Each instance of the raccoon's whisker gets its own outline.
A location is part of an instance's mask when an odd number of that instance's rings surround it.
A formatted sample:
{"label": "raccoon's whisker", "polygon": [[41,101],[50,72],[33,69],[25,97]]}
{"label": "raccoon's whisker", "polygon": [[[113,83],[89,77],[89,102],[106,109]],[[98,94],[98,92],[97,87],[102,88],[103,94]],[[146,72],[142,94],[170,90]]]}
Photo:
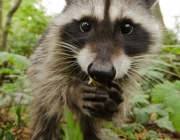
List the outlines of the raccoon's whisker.
{"label": "raccoon's whisker", "polygon": [[133,62],[132,64],[131,62],[131,67],[134,69],[142,69],[142,67],[147,68],[148,66],[148,64],[147,63],[139,62]]}
{"label": "raccoon's whisker", "polygon": [[131,68],[136,69],[134,70],[143,69],[138,65],[140,64],[131,64]]}
{"label": "raccoon's whisker", "polygon": [[146,58],[139,58],[137,59],[132,59],[131,61],[135,64],[149,64],[150,62],[149,63],[150,60]]}
{"label": "raccoon's whisker", "polygon": [[149,84],[147,83],[152,84],[153,87],[154,85],[153,83],[152,80],[156,82],[161,83],[155,79],[153,79],[153,78],[146,75],[140,75],[136,72],[138,74],[136,74],[131,71],[132,72],[128,72],[130,73],[135,77],[137,77],[141,80],[139,82],[143,84],[144,85]]}
{"label": "raccoon's whisker", "polygon": [[139,82],[144,84],[144,80],[143,82],[144,77],[141,76],[137,73],[135,73],[132,71],[127,72],[130,73],[133,77],[137,78],[136,82]]}
{"label": "raccoon's whisker", "polygon": [[127,73],[127,77],[128,77],[132,84],[136,83],[136,80],[133,78],[132,77],[129,73]]}
{"label": "raccoon's whisker", "polygon": [[151,60],[151,58],[147,57],[141,57],[137,58],[129,58],[133,61],[139,61],[146,60],[144,61],[148,60]]}
{"label": "raccoon's whisker", "polygon": [[57,61],[65,60],[72,61],[69,59],[74,59],[75,61],[76,57],[71,55],[66,55],[65,53],[61,54],[63,53],[58,53],[56,54],[61,55],[65,58],[58,59],[60,58],[57,58]]}
{"label": "raccoon's whisker", "polygon": [[73,57],[69,57],[65,56],[65,58],[59,59],[54,60],[54,62],[58,64],[59,63],[64,63],[65,61],[70,62],[71,62],[71,63],[75,61],[75,58]]}
{"label": "raccoon's whisker", "polygon": [[61,42],[58,44],[63,44],[69,46],[73,48],[79,49],[81,48],[77,45],[74,45],[73,43],[73,45],[67,42]]}
{"label": "raccoon's whisker", "polygon": [[136,75],[140,78],[142,78],[140,75],[135,69],[131,68],[130,67],[130,71],[128,72],[130,72],[135,75]]}
{"label": "raccoon's whisker", "polygon": [[144,55],[142,56],[135,56],[131,58],[133,59],[137,59],[146,58],[147,59],[157,57],[159,55]]}
{"label": "raccoon's whisker", "polygon": [[[74,67],[76,68],[72,71],[71,70],[71,74],[75,69],[79,68],[77,67],[78,65],[79,64],[75,61],[67,61],[69,62],[64,62],[60,65],[64,65],[65,63],[66,66],[62,69],[61,68],[62,71],[70,69]],[[70,65],[66,65],[67,64],[71,64]],[[63,66],[61,66],[61,67],[62,67]]]}
{"label": "raccoon's whisker", "polygon": [[[142,78],[146,80],[145,81],[151,82],[151,80],[152,80],[159,83],[160,82],[151,76],[148,76],[148,75],[144,73],[143,75],[138,73],[139,72],[135,72]],[[139,66],[138,68],[140,68]]]}
{"label": "raccoon's whisker", "polygon": [[[164,69],[159,68],[155,66],[153,66],[149,67],[155,70],[158,70],[165,73],[170,74],[179,78],[180,78],[180,76],[172,72],[168,71]],[[134,66],[133,67],[138,69],[142,69],[142,68],[137,66],[133,64],[130,66]],[[157,62],[157,64],[161,64],[161,61],[159,61],[160,63]],[[155,62],[156,62],[156,61],[155,60]],[[170,67],[170,66],[169,65],[169,67]]]}
{"label": "raccoon's whisker", "polygon": [[[78,69],[80,68],[78,67],[74,68],[70,73],[71,74]],[[76,66],[77,66],[77,65],[76,64]]]}
{"label": "raccoon's whisker", "polygon": [[[79,72],[76,77],[76,78],[81,80],[81,79],[85,79],[86,75],[87,74],[85,74],[81,71],[79,71]],[[80,77],[81,77],[82,78],[80,78]],[[87,82],[87,79],[86,80]]]}
{"label": "raccoon's whisker", "polygon": [[74,58],[71,54],[59,52],[57,52],[55,53],[63,56],[64,54],[65,57],[68,56],[71,58]]}
{"label": "raccoon's whisker", "polygon": [[[75,63],[76,65],[77,63],[77,62],[73,60],[69,60],[64,58],[65,59],[58,60],[60,61],[56,60],[53,62],[57,63],[57,66],[61,67],[61,68],[69,64]],[[67,60],[68,60],[68,61],[67,62]]]}
{"label": "raccoon's whisker", "polygon": [[139,59],[135,59],[134,58],[133,63],[147,63],[147,59],[149,64],[151,61],[150,59],[145,58],[141,58]]}
{"label": "raccoon's whisker", "polygon": [[80,71],[79,71],[75,77],[75,78],[80,79],[80,78],[83,73]]}
{"label": "raccoon's whisker", "polygon": [[79,41],[67,32],[63,30],[61,31],[65,33],[74,40],[82,47],[83,47],[83,45],[79,43]]}
{"label": "raccoon's whisker", "polygon": [[60,71],[64,71],[69,69],[77,65],[78,64],[73,63],[72,64],[67,66],[60,70]]}
{"label": "raccoon's whisker", "polygon": [[90,80],[89,79],[89,78],[85,73],[84,75],[86,78],[87,76],[86,81]]}
{"label": "raccoon's whisker", "polygon": [[161,82],[151,76],[145,75],[144,76],[145,78],[146,76],[147,80],[148,78],[151,83],[151,80],[159,84],[161,83]]}
{"label": "raccoon's whisker", "polygon": [[62,48],[66,48],[62,51],[67,52],[74,53],[78,53],[78,49],[72,47],[66,46],[65,46],[61,44],[62,45],[58,45]]}
{"label": "raccoon's whisker", "polygon": [[65,62],[61,63],[64,65],[65,64],[72,64],[73,63],[78,64],[74,61],[67,61],[69,62]]}
{"label": "raccoon's whisker", "polygon": [[64,58],[60,60],[67,60],[69,57],[69,59],[72,58],[70,59],[74,58],[75,60],[76,57],[72,55],[64,53],[59,52],[56,54],[64,56]]}
{"label": "raccoon's whisker", "polygon": [[153,60],[149,58],[145,58],[141,57],[143,58],[135,58],[130,60],[134,63],[141,63],[148,64],[153,62]]}
{"label": "raccoon's whisker", "polygon": [[76,53],[79,51],[75,48],[73,48],[68,46],[60,45],[61,48],[65,48],[63,51]]}
{"label": "raccoon's whisker", "polygon": [[155,69],[165,73],[170,74],[179,78],[180,78],[180,76],[176,74],[171,72],[164,69],[159,68],[155,67],[152,67]]}
{"label": "raccoon's whisker", "polygon": [[[140,80],[144,79],[145,77],[145,81],[150,81],[149,78],[148,78],[144,76],[146,74],[143,75],[138,72],[138,71],[133,68],[132,69],[131,67],[129,72],[135,76],[138,77],[139,80]],[[141,82],[143,81],[140,81],[140,83]]]}
{"label": "raccoon's whisker", "polygon": [[73,50],[78,51],[80,50],[80,47],[76,45],[72,45],[68,43],[64,42],[58,44],[62,46],[62,47],[66,47],[68,49],[73,49],[71,50],[75,51]]}
{"label": "raccoon's whisker", "polygon": [[166,66],[171,67],[171,64],[165,62],[160,60],[152,60],[151,62],[155,64],[161,64]]}
{"label": "raccoon's whisker", "polygon": [[150,79],[142,75],[136,74],[132,72],[131,72],[133,76],[137,77],[139,80],[139,82],[143,84],[144,85],[148,84],[146,83],[148,82],[146,81],[151,82]]}
{"label": "raccoon's whisker", "polygon": [[85,81],[89,81],[89,77],[84,73],[82,71],[82,75],[81,73],[83,79],[85,79]]}
{"label": "raccoon's whisker", "polygon": [[62,55],[63,56],[64,54],[64,57],[68,57],[66,56],[70,57],[75,58],[75,54],[69,54],[73,52],[68,51],[63,51],[65,52],[60,51],[62,52],[56,52],[57,55]]}

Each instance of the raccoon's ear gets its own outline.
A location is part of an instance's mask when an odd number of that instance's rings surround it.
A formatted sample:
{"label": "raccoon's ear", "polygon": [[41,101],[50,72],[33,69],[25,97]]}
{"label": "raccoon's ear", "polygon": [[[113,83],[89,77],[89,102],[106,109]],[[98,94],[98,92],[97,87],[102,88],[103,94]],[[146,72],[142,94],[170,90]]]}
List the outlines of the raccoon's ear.
{"label": "raccoon's ear", "polygon": [[155,3],[159,1],[160,0],[145,0],[145,1],[147,4],[150,9]]}
{"label": "raccoon's ear", "polygon": [[67,5],[68,4],[72,1],[70,0],[65,0]]}
{"label": "raccoon's ear", "polygon": [[67,4],[68,5],[75,2],[77,0],[65,0]]}

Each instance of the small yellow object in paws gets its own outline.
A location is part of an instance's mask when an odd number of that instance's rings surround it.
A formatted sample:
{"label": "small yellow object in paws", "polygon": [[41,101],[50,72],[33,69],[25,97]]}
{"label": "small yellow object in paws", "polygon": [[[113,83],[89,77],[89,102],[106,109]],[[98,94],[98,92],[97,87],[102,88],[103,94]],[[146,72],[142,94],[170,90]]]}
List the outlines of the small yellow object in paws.
{"label": "small yellow object in paws", "polygon": [[105,85],[96,81],[90,77],[89,78],[89,83],[87,84],[92,84],[97,87],[98,86],[105,86]]}

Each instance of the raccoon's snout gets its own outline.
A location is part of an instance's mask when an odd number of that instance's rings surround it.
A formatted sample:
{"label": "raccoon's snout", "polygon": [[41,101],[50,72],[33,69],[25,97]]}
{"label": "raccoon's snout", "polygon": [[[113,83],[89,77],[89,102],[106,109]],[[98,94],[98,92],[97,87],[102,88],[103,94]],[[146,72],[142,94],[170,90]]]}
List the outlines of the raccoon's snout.
{"label": "raccoon's snout", "polygon": [[99,61],[95,61],[89,65],[88,68],[88,73],[92,79],[93,79],[98,82],[103,83],[108,83],[114,79],[116,74],[116,71],[113,65],[109,62],[102,63]]}

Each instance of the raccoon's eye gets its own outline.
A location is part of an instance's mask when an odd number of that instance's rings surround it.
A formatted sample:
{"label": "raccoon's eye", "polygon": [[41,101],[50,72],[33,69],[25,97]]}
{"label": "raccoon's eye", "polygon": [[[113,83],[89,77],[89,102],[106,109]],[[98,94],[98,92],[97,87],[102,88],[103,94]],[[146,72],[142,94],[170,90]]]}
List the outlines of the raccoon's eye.
{"label": "raccoon's eye", "polygon": [[126,35],[130,35],[133,31],[133,25],[129,23],[123,23],[121,26],[121,33]]}
{"label": "raccoon's eye", "polygon": [[89,32],[91,29],[91,24],[88,22],[81,22],[80,25],[80,30],[83,32]]}

